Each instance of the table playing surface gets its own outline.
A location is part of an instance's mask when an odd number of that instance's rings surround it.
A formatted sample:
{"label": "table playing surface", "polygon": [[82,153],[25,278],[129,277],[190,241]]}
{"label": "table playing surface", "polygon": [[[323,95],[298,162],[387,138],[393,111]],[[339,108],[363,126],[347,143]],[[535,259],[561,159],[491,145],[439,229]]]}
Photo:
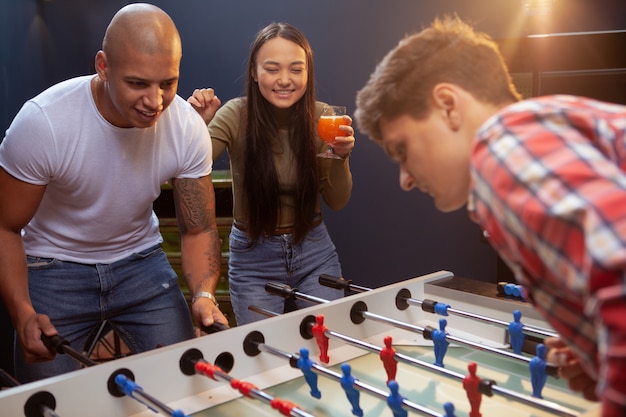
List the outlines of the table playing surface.
{"label": "table playing surface", "polygon": [[[445,415],[442,405],[447,402],[453,402],[457,417],[469,415],[470,407],[462,382],[426,369],[399,362],[396,378],[400,388],[400,394],[407,399]],[[477,363],[477,373],[481,378],[494,380],[496,385],[522,393],[532,394],[529,369],[527,364],[496,356],[490,353],[451,344],[444,359],[444,368],[467,375],[467,364],[472,361]],[[350,404],[337,380],[319,374],[318,387],[322,394],[320,399],[313,398],[303,376],[265,389],[265,391],[276,397],[289,400],[315,416],[324,417],[335,417],[352,416]],[[267,404],[248,398],[240,398],[194,414],[194,417],[206,416],[217,417],[253,415],[258,416],[278,416],[277,412]],[[530,417],[550,416],[554,414],[495,395],[491,397],[483,395],[480,410],[483,416]],[[367,353],[348,361],[353,376],[362,382],[385,390],[386,373],[377,354]],[[594,405],[568,390],[564,380],[549,376],[542,392],[544,399],[583,413]],[[394,416],[384,400],[365,392],[360,393],[360,404],[365,416]],[[394,345],[396,351],[429,363],[434,363],[435,359],[432,346]],[[329,368],[340,374],[339,364]]]}

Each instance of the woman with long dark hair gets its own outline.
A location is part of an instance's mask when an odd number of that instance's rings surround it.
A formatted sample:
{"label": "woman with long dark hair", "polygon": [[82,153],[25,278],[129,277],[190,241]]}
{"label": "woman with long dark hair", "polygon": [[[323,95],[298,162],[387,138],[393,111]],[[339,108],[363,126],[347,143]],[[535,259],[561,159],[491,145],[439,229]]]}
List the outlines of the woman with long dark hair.
{"label": "woman with long dark hair", "polygon": [[269,281],[287,284],[303,293],[330,300],[341,297],[344,293],[318,285],[319,274],[342,275],[337,253],[322,218],[320,194],[330,209],[339,210],[347,204],[351,195],[352,181],[348,158],[354,145],[354,133],[349,116],[344,116],[343,135],[337,137],[333,147],[338,159],[326,159],[315,156],[327,146],[317,135],[317,123],[325,103],[316,101],[312,52],[308,41],[300,31],[286,23],[272,23],[261,30],[252,45],[247,68],[246,96],[232,99],[215,112],[215,108],[220,104],[212,89],[195,90],[189,101],[208,123],[213,145],[213,160],[228,148],[233,181],[234,221],[230,237],[229,279],[232,304],[238,325],[264,318],[261,314],[248,310],[250,304],[279,314],[284,311],[284,299],[266,292],[265,285]]}

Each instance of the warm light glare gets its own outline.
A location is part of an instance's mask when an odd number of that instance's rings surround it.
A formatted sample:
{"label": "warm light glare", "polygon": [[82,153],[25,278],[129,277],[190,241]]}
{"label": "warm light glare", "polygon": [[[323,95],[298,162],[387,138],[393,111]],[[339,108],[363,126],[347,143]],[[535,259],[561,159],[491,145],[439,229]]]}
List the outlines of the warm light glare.
{"label": "warm light glare", "polygon": [[529,16],[534,15],[546,15],[552,12],[554,0],[524,0],[524,11],[525,15]]}
{"label": "warm light glare", "polygon": [[523,0],[525,24],[527,33],[534,35],[549,33],[553,31],[555,22],[556,4],[556,0]]}

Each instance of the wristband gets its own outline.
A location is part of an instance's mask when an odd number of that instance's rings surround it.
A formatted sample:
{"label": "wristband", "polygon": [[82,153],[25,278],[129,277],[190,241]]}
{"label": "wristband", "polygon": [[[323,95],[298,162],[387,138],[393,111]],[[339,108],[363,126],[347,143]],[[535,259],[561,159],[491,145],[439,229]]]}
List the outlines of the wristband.
{"label": "wristband", "polygon": [[191,305],[192,305],[200,298],[207,298],[211,300],[215,305],[217,307],[219,307],[217,300],[214,295],[209,292],[202,291],[195,294],[191,300]]}

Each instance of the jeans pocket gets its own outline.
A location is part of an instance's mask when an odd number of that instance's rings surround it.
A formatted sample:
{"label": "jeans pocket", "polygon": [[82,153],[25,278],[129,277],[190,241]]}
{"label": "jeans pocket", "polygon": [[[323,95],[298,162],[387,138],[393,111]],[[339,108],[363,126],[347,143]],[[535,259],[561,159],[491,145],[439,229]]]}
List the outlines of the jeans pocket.
{"label": "jeans pocket", "polygon": [[325,224],[322,222],[321,224],[315,227],[308,232],[305,238],[307,240],[314,243],[323,241],[329,237]]}
{"label": "jeans pocket", "polygon": [[245,232],[237,230],[234,228],[229,237],[229,250],[232,252],[236,252],[241,253],[246,252],[250,250],[254,244],[254,242],[249,240]]}

